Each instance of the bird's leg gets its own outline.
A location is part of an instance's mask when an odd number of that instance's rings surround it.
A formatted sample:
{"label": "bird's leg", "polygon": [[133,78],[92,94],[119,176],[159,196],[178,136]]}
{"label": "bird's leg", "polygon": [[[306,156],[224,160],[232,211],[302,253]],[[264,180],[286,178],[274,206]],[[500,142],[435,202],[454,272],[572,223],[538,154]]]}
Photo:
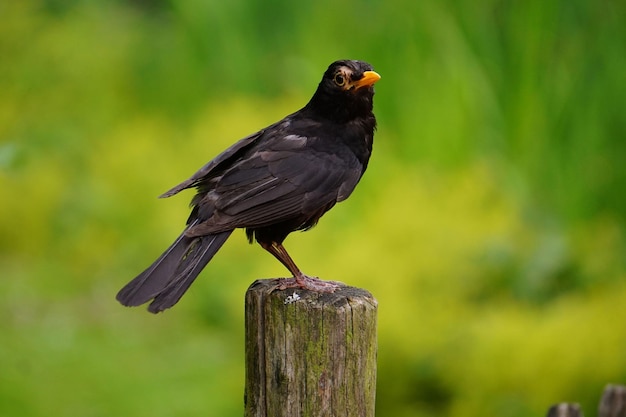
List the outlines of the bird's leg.
{"label": "bird's leg", "polygon": [[302,273],[281,243],[273,242],[258,242],[262,247],[273,255],[277,259],[293,274],[293,278],[280,279],[280,285],[277,287],[282,290],[289,288],[300,288],[318,292],[327,292],[331,293],[340,287],[336,283],[329,281],[323,281],[318,278],[308,276]]}
{"label": "bird's leg", "polygon": [[304,275],[296,265],[282,244],[274,242],[269,243],[265,242],[259,242],[262,247],[273,255],[277,259],[293,274],[294,278],[303,276]]}

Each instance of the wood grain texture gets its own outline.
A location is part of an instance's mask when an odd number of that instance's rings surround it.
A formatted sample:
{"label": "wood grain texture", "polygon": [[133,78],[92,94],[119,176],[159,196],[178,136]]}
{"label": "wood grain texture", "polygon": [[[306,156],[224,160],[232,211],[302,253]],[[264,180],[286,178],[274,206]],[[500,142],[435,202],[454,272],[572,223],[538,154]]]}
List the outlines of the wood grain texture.
{"label": "wood grain texture", "polygon": [[374,417],[376,373],[376,326],[377,302],[370,293],[364,290],[345,286],[331,294],[323,294],[302,290],[295,290],[297,300],[290,303],[288,297],[294,298],[294,289],[275,291],[277,280],[262,280],[254,282],[246,293],[246,360],[245,417],[266,417],[347,416]]}

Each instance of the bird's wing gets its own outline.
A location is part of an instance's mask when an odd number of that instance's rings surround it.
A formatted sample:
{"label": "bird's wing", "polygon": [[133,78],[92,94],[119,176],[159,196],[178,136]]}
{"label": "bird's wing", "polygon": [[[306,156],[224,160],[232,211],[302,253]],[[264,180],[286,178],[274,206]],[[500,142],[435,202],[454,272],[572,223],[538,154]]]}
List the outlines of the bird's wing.
{"label": "bird's wing", "polygon": [[234,164],[215,184],[213,190],[195,199],[197,216],[204,221],[188,231],[189,235],[200,235],[228,229],[244,227],[261,227],[283,221],[301,217],[313,216],[321,210],[320,215],[338,201],[344,199],[354,188],[362,173],[362,164],[349,152],[325,152],[313,149],[307,145],[308,138],[292,135],[266,146]]}
{"label": "bird's wing", "polygon": [[172,196],[183,190],[196,186],[204,180],[212,175],[216,169],[233,158],[236,158],[239,153],[244,151],[250,146],[263,134],[264,130],[261,130],[238,141],[206,164],[188,179],[177,185],[171,189],[159,196],[159,198],[164,198]]}

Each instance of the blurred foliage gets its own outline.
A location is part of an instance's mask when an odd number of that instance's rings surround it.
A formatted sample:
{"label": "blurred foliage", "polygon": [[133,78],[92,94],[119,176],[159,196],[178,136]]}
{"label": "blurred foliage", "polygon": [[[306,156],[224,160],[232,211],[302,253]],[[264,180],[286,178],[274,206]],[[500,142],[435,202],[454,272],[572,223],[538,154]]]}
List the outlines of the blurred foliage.
{"label": "blurred foliage", "polygon": [[626,24],[626,3],[615,1],[410,1],[406,0],[333,2],[136,0],[132,1],[25,0],[0,2],[0,182],[4,197],[0,209],[0,335],[0,416],[108,416],[241,415],[243,387],[243,293],[255,278],[285,275],[283,267],[257,247],[248,246],[241,232],[234,235],[178,307],[154,318],[140,309],[121,309],[113,294],[160,253],[185,223],[189,195],[164,201],[154,199],[237,139],[303,106],[329,62],[344,57],[368,60],[381,74],[375,105],[379,126],[371,167],[353,197],[330,212],[314,231],[288,239],[288,246],[304,271],[369,289],[380,300],[378,410],[380,416],[543,416],[551,403],[576,400],[593,416],[604,383],[626,381],[626,277],[624,229],[626,217],[626,117]]}

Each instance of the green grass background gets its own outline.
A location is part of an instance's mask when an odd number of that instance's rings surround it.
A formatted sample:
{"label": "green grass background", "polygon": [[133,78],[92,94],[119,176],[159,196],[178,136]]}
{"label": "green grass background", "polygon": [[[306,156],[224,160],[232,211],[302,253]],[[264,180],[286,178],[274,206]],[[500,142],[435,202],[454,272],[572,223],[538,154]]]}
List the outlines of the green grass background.
{"label": "green grass background", "polygon": [[626,3],[618,1],[392,0],[291,2],[283,0],[0,1],[0,348],[0,416],[241,416],[243,407],[243,296],[253,279],[286,275],[279,263],[236,232],[177,307],[159,316],[117,305],[114,293],[158,256],[183,227],[192,193],[166,200],[154,198],[188,176],[231,143],[299,108],[309,99],[328,63],[341,58],[369,60],[383,77],[376,87],[375,109],[379,124],[371,166],[353,197],[327,214],[312,232],[291,235],[286,244],[304,272],[366,288],[380,301],[377,416],[541,416],[556,401],[580,401],[587,416],[595,415],[599,396],[606,382],[626,382],[626,167]]}

